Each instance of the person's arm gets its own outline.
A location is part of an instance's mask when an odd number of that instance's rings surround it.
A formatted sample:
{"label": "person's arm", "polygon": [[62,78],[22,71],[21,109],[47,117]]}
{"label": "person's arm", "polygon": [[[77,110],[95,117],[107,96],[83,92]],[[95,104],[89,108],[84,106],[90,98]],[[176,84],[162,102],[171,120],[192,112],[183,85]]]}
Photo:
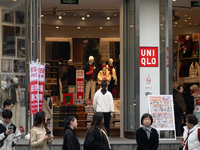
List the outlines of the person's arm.
{"label": "person's arm", "polygon": [[17,144],[16,143],[20,140],[18,139],[21,139],[21,133],[19,129],[19,128],[16,127],[16,129],[14,137],[12,143],[13,146]]}
{"label": "person's arm", "polygon": [[142,136],[143,136],[141,132],[138,132],[142,130],[138,129],[136,132],[136,141],[139,149],[146,150],[152,150],[148,148],[143,142]]}
{"label": "person's arm", "polygon": [[84,143],[84,147],[86,147],[93,150],[109,150],[109,147],[105,145],[104,144],[99,142],[96,140],[96,136],[95,132],[97,133],[98,131],[94,131],[94,129],[91,133],[90,132],[88,136],[87,134],[87,136]]}
{"label": "person's arm", "polygon": [[73,135],[73,133],[69,132],[68,133],[64,135],[64,142],[65,146],[67,149],[68,150],[77,150],[76,146],[77,148]]}
{"label": "person's arm", "polygon": [[93,102],[93,106],[95,112],[97,108],[97,97],[98,97],[97,93],[98,95],[97,91],[94,95]]}
{"label": "person's arm", "polygon": [[31,138],[30,136],[31,140],[31,147],[33,147],[34,148],[39,146],[44,144],[43,143],[46,139],[47,141],[47,134],[44,138],[38,139],[37,138],[37,133],[33,128],[31,131]]}
{"label": "person's arm", "polygon": [[153,134],[154,138],[153,144],[154,142],[152,149],[153,150],[157,150],[159,142],[158,134],[156,130],[154,130],[155,134]]}

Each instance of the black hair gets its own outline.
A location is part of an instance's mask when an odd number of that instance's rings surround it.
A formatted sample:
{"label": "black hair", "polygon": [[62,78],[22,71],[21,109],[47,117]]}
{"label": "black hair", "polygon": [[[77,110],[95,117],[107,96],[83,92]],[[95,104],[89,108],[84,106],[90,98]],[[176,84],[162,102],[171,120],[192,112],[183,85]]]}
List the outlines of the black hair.
{"label": "black hair", "polygon": [[106,86],[107,88],[107,84],[104,80],[101,84],[102,89],[101,90],[102,94],[104,95],[107,91]]}
{"label": "black hair", "polygon": [[186,121],[191,124],[196,125],[198,124],[198,120],[196,116],[193,114],[189,114],[187,115],[186,116],[187,121],[186,119]]}
{"label": "black hair", "polygon": [[151,121],[151,126],[153,122],[153,120],[152,116],[148,113],[147,113],[143,114],[143,116],[141,118],[141,123],[143,126],[143,120],[148,117],[149,117]]}
{"label": "black hair", "polygon": [[6,99],[3,104],[4,108],[7,106],[12,105],[10,104],[14,104],[14,103],[11,99]]}
{"label": "black hair", "polygon": [[106,130],[103,125],[103,122],[102,122],[104,118],[104,117],[103,113],[99,112],[96,112],[93,116],[92,123],[91,121],[91,126],[88,131],[88,132],[92,131],[94,128],[98,128],[99,131],[102,136],[101,128],[102,129],[106,132]]}
{"label": "black hair", "polygon": [[44,111],[40,111],[36,113],[33,125],[33,127],[36,126],[38,127],[43,124],[45,127],[45,112]]}
{"label": "black hair", "polygon": [[64,131],[68,128],[69,128],[71,121],[74,121],[76,119],[75,116],[71,115],[73,116],[66,117],[64,121]]}
{"label": "black hair", "polygon": [[186,87],[188,88],[185,88],[185,94],[187,95],[191,95],[191,91],[190,88]]}
{"label": "black hair", "polygon": [[12,111],[8,110],[6,110],[4,109],[2,113],[2,117],[7,119],[11,119],[12,117]]}
{"label": "black hair", "polygon": [[180,90],[182,86],[178,86],[177,89],[178,90]]}

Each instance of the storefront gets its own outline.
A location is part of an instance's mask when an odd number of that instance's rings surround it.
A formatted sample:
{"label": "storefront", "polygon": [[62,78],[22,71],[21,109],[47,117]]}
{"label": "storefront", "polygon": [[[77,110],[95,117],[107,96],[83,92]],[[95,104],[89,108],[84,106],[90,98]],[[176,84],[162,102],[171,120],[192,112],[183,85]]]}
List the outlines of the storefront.
{"label": "storefront", "polygon": [[[51,11],[39,7],[45,3],[38,1],[22,1],[18,2],[12,2],[12,8],[5,0],[1,9],[1,20],[2,24],[0,27],[3,32],[0,36],[2,42],[1,63],[2,67],[1,72],[2,85],[6,83],[6,89],[7,97],[12,98],[9,91],[9,83],[17,76],[20,87],[21,99],[21,112],[20,117],[24,122],[19,123],[28,132],[28,112],[29,108],[28,99],[28,67],[30,61],[34,61],[38,58],[40,62],[46,63],[46,74],[45,97],[51,105],[50,107],[53,114],[52,123],[55,135],[62,135],[64,118],[72,114],[78,116],[79,128],[77,131],[78,135],[84,136],[91,121],[92,111],[92,106],[85,106],[91,104],[91,96],[83,95],[87,97],[84,101],[77,98],[77,84],[75,76],[77,76],[75,71],[83,69],[85,65],[89,60],[89,56],[93,56],[98,68],[98,72],[102,70],[102,64],[108,65],[110,57],[112,58],[115,68],[116,77],[112,92],[114,99],[116,112],[115,117],[111,119],[111,135],[132,138],[136,130],[140,125],[140,118],[143,113],[148,112],[148,106],[147,99],[148,95],[172,94],[172,30],[171,26],[172,22],[172,0],[122,0],[116,4],[117,9],[101,12],[101,10],[95,11],[81,10],[69,11],[65,10],[68,6],[64,9],[62,4],[62,10],[54,9]],[[64,59],[64,63],[68,62],[68,70],[73,70],[66,78],[67,88],[65,92],[61,92],[59,84],[59,66],[58,62],[61,57]],[[141,48],[155,49],[156,56],[149,58],[143,54]],[[97,49],[98,53],[84,53],[90,48],[93,50]],[[54,19],[60,16],[62,16],[62,19]],[[99,88],[97,82],[95,90]],[[74,105],[65,105],[67,102]],[[90,47],[90,43],[94,44],[92,48]],[[107,14],[113,17],[108,18]],[[147,67],[146,64],[152,64]],[[87,82],[85,82],[85,91]],[[101,14],[105,15],[102,18]],[[94,20],[95,17],[99,19]]]}

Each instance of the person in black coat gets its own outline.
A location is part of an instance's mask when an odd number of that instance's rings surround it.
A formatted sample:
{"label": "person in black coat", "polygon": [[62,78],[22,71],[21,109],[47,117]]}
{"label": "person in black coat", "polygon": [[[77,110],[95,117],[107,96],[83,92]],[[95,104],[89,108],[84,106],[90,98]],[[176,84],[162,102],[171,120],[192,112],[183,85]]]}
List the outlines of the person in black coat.
{"label": "person in black coat", "polygon": [[80,144],[76,134],[75,133],[74,129],[77,128],[78,122],[77,124],[77,120],[74,116],[70,116],[66,118],[65,117],[65,122],[64,129],[65,131],[63,143],[62,150],[80,150]]}
{"label": "person in black coat", "polygon": [[189,114],[193,114],[194,108],[194,98],[191,94],[191,92],[190,88],[186,87],[188,88],[185,88],[185,93],[183,97],[184,97],[184,99],[186,107],[186,115]]}
{"label": "person in black coat", "polygon": [[157,150],[159,142],[158,134],[156,129],[152,128],[151,125],[153,123],[153,119],[151,115],[147,113],[142,116],[141,121],[142,127],[139,128],[136,132],[136,138],[137,146],[138,144],[137,150]]}
{"label": "person in black coat", "polygon": [[103,123],[104,117],[102,113],[98,112],[96,112],[93,117],[93,119],[91,123],[91,126],[88,131],[84,142],[84,150],[110,150],[111,148],[108,137],[105,131],[106,131],[104,127],[103,128]]}

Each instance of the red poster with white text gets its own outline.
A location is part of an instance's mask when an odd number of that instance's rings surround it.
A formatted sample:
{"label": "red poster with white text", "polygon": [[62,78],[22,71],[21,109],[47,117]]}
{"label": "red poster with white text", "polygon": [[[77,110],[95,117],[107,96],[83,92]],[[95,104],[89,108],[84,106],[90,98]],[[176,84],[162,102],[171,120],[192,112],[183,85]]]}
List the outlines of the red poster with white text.
{"label": "red poster with white text", "polygon": [[158,67],[158,47],[140,47],[140,67]]}
{"label": "red poster with white text", "polygon": [[77,98],[75,99],[84,99],[84,70],[77,70],[76,73],[76,90]]}
{"label": "red poster with white text", "polygon": [[43,110],[43,106],[44,94],[45,78],[45,65],[39,65],[38,73],[39,83],[39,111],[42,111]]}

